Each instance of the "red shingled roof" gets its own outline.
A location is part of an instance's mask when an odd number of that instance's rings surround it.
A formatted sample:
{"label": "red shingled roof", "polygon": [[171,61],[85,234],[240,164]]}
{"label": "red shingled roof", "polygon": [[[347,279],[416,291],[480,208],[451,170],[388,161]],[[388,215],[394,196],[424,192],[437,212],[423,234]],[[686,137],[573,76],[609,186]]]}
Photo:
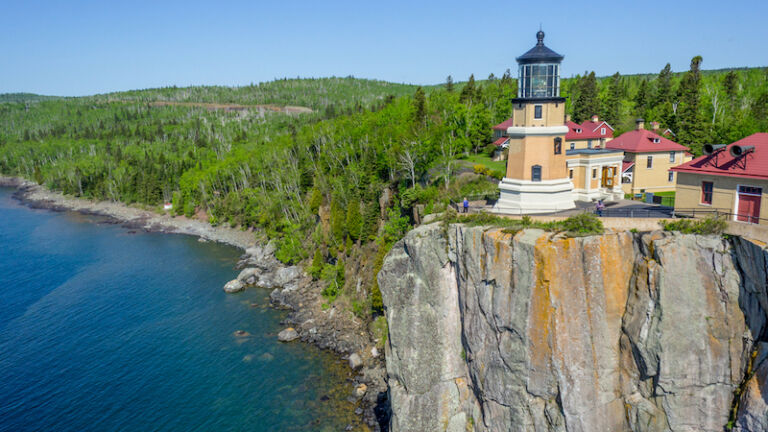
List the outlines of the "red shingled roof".
{"label": "red shingled roof", "polygon": [[[641,129],[629,131],[606,143],[605,148],[618,149],[632,153],[651,152],[687,151],[688,148],[672,141],[653,132],[648,130]],[[652,141],[657,138],[659,142],[655,143]]]}
{"label": "red shingled roof", "polygon": [[497,146],[501,146],[506,143],[509,139],[509,137],[502,137],[500,138],[499,138],[495,141],[492,143]]}
{"label": "red shingled roof", "polygon": [[506,132],[508,128],[513,126],[513,120],[514,119],[510,118],[503,122],[494,126],[493,125],[493,130],[501,130],[505,132]]}
{"label": "red shingled roof", "polygon": [[[565,137],[566,140],[584,140],[588,139],[613,138],[613,129],[606,121],[599,121],[595,122],[591,121],[586,121],[580,125],[569,120],[566,124],[569,129]],[[604,134],[600,133],[602,128],[606,129]]]}
{"label": "red shingled roof", "polygon": [[[728,145],[727,148],[712,155],[701,156],[671,169],[671,171],[707,174],[723,176],[768,179],[768,133],[756,133],[747,137]],[[755,150],[740,157],[736,158],[730,155],[730,150],[733,145],[748,146],[754,146]]]}
{"label": "red shingled roof", "polygon": [[626,172],[627,170],[633,166],[634,166],[635,163],[630,161],[623,161],[622,164],[622,173]]}

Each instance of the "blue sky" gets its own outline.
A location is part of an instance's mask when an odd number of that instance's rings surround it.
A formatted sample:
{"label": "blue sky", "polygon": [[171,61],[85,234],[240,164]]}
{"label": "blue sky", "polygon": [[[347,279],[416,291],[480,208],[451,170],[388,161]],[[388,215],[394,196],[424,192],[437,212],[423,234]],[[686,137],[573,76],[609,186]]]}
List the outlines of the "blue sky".
{"label": "blue sky", "polygon": [[285,77],[353,76],[419,84],[442,83],[450,73],[458,82],[473,73],[479,78],[502,74],[507,67],[516,70],[514,58],[535,44],[535,32],[542,23],[548,46],[566,56],[561,72],[565,77],[593,69],[599,75],[657,72],[669,61],[675,71],[686,70],[693,55],[703,55],[705,69],[745,66],[768,66],[768,2],[748,0],[729,2],[703,0],[629,1],[462,1],[267,1],[68,1],[0,0],[0,92],[28,92],[57,95],[81,95],[160,86],[209,84],[242,85]]}

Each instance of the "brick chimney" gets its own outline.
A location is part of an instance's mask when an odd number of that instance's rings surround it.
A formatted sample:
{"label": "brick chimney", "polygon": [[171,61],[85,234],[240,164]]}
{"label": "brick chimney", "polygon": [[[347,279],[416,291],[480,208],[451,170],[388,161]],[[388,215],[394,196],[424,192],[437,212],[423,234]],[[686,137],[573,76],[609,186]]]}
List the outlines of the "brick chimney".
{"label": "brick chimney", "polygon": [[597,123],[599,119],[598,115],[592,115],[591,120],[592,122]]}
{"label": "brick chimney", "polygon": [[643,130],[644,128],[644,119],[640,118],[639,118],[637,119],[636,120],[636,130]]}
{"label": "brick chimney", "polygon": [[659,122],[653,121],[655,122],[651,122],[651,130],[656,133],[658,132],[659,128]]}

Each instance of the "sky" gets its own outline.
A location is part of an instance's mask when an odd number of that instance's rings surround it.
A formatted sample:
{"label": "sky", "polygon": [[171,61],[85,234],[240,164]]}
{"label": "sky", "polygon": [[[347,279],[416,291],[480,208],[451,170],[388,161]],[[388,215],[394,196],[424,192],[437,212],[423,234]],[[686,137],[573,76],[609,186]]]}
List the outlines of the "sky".
{"label": "sky", "polygon": [[768,1],[740,0],[729,2],[704,0],[586,1],[399,1],[303,1],[297,0],[255,1],[113,1],[70,1],[0,0],[0,93],[25,92],[51,95],[72,96],[176,85],[244,85],[286,77],[350,76],[416,84],[438,84],[451,75],[455,81],[465,81],[473,72],[478,80],[492,73],[500,77],[508,67],[516,74],[515,58],[532,47],[540,24],[546,33],[545,44],[565,57],[561,73],[564,78],[594,70],[599,77],[612,74],[657,73],[669,61],[674,72],[687,70],[692,56],[702,55],[704,69],[768,65]]}

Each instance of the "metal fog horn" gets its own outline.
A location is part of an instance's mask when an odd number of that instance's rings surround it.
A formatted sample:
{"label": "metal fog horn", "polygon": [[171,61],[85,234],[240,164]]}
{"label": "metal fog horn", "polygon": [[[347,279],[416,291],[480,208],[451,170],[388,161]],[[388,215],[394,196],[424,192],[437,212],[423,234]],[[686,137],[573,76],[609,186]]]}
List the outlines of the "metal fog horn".
{"label": "metal fog horn", "polygon": [[712,155],[712,154],[725,148],[727,146],[724,144],[717,145],[709,144],[705,144],[703,147],[703,152],[708,155]]}
{"label": "metal fog horn", "polygon": [[755,146],[745,146],[733,145],[730,149],[730,153],[734,158],[742,156],[747,153],[754,151]]}

